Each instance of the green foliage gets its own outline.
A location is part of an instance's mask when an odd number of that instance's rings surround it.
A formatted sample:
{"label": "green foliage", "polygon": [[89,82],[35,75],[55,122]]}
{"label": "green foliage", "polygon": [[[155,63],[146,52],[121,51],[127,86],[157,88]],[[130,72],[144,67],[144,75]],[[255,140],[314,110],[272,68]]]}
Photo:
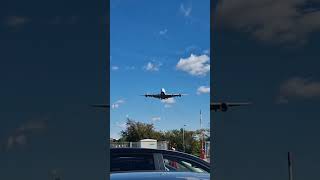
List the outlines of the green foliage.
{"label": "green foliage", "polygon": [[121,138],[119,138],[123,141],[132,142],[136,142],[141,140],[142,139],[160,139],[161,135],[162,134],[156,131],[155,130],[153,124],[150,124],[139,122],[134,121],[128,118],[126,123],[127,127],[126,130],[121,131]]}
{"label": "green foliage", "polygon": [[[125,130],[121,131],[121,138],[117,142],[137,142],[143,139],[155,139],[159,141],[169,141],[169,148],[174,147],[178,151],[184,152],[184,147],[185,144],[185,152],[191,154],[198,156],[200,155],[200,147],[201,149],[200,140],[201,130],[191,131],[187,131],[182,129],[177,129],[171,130],[164,132],[155,130],[154,125],[152,124],[145,123],[134,121],[128,118],[126,123],[127,127]],[[184,135],[184,144],[183,146],[183,133]],[[207,130],[203,130],[204,133],[209,131]],[[205,136],[205,139],[208,139],[208,136]],[[204,134],[210,135],[209,133]]]}

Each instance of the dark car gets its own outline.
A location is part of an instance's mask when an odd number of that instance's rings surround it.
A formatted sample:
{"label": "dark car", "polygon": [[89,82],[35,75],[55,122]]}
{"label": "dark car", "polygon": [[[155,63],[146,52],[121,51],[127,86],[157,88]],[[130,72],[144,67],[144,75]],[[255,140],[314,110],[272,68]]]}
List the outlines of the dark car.
{"label": "dark car", "polygon": [[[110,152],[110,156],[111,160],[110,164],[111,168],[110,170],[112,179],[116,177],[120,178],[128,175],[125,174],[119,175],[113,175],[116,173],[145,172],[143,173],[134,173],[134,177],[143,175],[147,175],[156,178],[157,176],[162,177],[168,177],[172,174],[167,172],[189,172],[188,175],[195,174],[195,176],[203,176],[208,177],[210,172],[210,164],[207,162],[195,156],[188,154],[176,151],[164,150],[153,149],[135,148],[112,148]],[[181,175],[181,173],[177,173],[177,175]],[[150,173],[152,172],[159,172],[157,173]]]}

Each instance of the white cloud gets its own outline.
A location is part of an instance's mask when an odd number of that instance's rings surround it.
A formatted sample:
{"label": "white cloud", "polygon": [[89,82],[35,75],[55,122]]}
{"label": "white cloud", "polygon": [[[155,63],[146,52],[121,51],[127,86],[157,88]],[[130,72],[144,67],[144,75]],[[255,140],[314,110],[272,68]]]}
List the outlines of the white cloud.
{"label": "white cloud", "polygon": [[162,64],[158,62],[159,63],[152,62],[148,62],[143,68],[148,71],[159,71],[159,69]]}
{"label": "white cloud", "polygon": [[316,97],[320,97],[320,82],[310,80],[310,79],[298,77],[294,77],[284,82],[280,87],[280,94],[277,100],[278,103],[288,103],[290,97],[291,98],[302,98],[307,99]]}
{"label": "white cloud", "polygon": [[164,103],[167,104],[174,104],[176,102],[174,98],[167,98],[169,99],[164,99],[160,101]]}
{"label": "white cloud", "polygon": [[182,5],[181,3],[180,8],[180,12],[184,14],[183,15],[186,17],[189,17],[191,13],[192,9],[192,7],[191,6],[186,8],[183,3]]}
{"label": "white cloud", "polygon": [[165,29],[163,30],[162,30],[158,33],[161,35],[166,35],[168,31],[169,30]]}
{"label": "white cloud", "polygon": [[113,109],[119,108],[119,104],[112,104],[111,108],[112,106],[112,110]]}
{"label": "white cloud", "polygon": [[112,66],[112,70],[119,70],[119,67],[117,66]]}
{"label": "white cloud", "polygon": [[201,55],[199,56],[192,54],[191,53],[190,57],[184,59],[182,58],[181,57],[176,67],[179,71],[180,70],[187,72],[192,75],[195,76],[203,76],[207,74],[210,70],[210,61],[209,63],[210,58],[206,55]]}
{"label": "white cloud", "polygon": [[246,32],[250,32],[253,36],[260,40],[264,41],[287,42],[299,42],[304,43],[311,32],[320,31],[320,9],[311,9],[309,3],[316,2],[316,0],[283,0],[279,1],[271,0],[229,0],[227,1],[220,1],[217,8],[218,12],[217,15],[218,27],[222,27],[221,23],[231,28]]}
{"label": "white cloud", "polygon": [[151,120],[154,122],[162,120],[161,119],[161,117],[155,116],[156,117],[152,117]]}
{"label": "white cloud", "polygon": [[171,106],[176,103],[175,99],[173,98],[167,98],[169,99],[164,99],[160,101],[163,103],[164,103],[164,107],[167,108],[173,107]]}
{"label": "white cloud", "polygon": [[116,109],[120,107],[121,103],[122,104],[126,102],[122,99],[119,100],[118,99],[115,103],[114,102],[111,106],[112,109]]}
{"label": "white cloud", "polygon": [[122,99],[118,100],[117,99],[116,103],[122,103],[126,102]]}
{"label": "white cloud", "polygon": [[201,94],[210,93],[210,87],[204,86],[200,86],[197,90],[197,94],[200,95]]}

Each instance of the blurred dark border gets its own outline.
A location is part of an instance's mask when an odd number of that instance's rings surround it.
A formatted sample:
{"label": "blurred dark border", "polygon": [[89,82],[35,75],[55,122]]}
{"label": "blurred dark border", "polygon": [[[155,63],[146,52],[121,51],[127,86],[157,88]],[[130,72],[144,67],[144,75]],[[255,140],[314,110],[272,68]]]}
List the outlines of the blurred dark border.
{"label": "blurred dark border", "polygon": [[[105,48],[106,56],[106,81],[106,103],[109,104],[110,102],[110,0],[107,0],[103,2],[106,2],[105,6],[106,8],[106,25],[104,31],[106,34],[106,50]],[[106,144],[106,176],[105,176],[107,180],[110,179],[110,140],[109,142],[110,136],[110,110],[111,109],[107,108],[106,115],[107,119],[106,120],[106,136],[105,140]]]}
{"label": "blurred dark border", "polygon": [[[212,111],[210,111],[210,156],[211,170],[210,175],[210,179],[214,179],[215,167],[215,156],[214,152],[215,138],[215,129],[214,112]],[[214,35],[215,19],[215,15],[216,11],[215,11],[217,3],[218,0],[211,0],[210,3],[210,65],[212,69],[213,66],[214,68],[213,63],[214,63],[213,58],[214,46]],[[210,68],[210,103],[214,102],[214,93],[213,95],[214,89],[214,78],[215,80],[214,71],[211,69]]]}

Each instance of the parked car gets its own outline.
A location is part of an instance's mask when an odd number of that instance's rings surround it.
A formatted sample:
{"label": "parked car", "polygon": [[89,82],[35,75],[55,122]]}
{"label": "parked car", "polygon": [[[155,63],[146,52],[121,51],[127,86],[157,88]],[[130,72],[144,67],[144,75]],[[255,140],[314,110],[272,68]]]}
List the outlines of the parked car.
{"label": "parked car", "polygon": [[187,179],[191,177],[194,179],[209,179],[210,167],[209,163],[195,156],[188,154],[176,151],[166,150],[150,149],[138,148],[112,148],[110,152],[110,156],[111,160],[110,165],[111,179],[175,179],[173,178],[182,179],[185,177]]}

